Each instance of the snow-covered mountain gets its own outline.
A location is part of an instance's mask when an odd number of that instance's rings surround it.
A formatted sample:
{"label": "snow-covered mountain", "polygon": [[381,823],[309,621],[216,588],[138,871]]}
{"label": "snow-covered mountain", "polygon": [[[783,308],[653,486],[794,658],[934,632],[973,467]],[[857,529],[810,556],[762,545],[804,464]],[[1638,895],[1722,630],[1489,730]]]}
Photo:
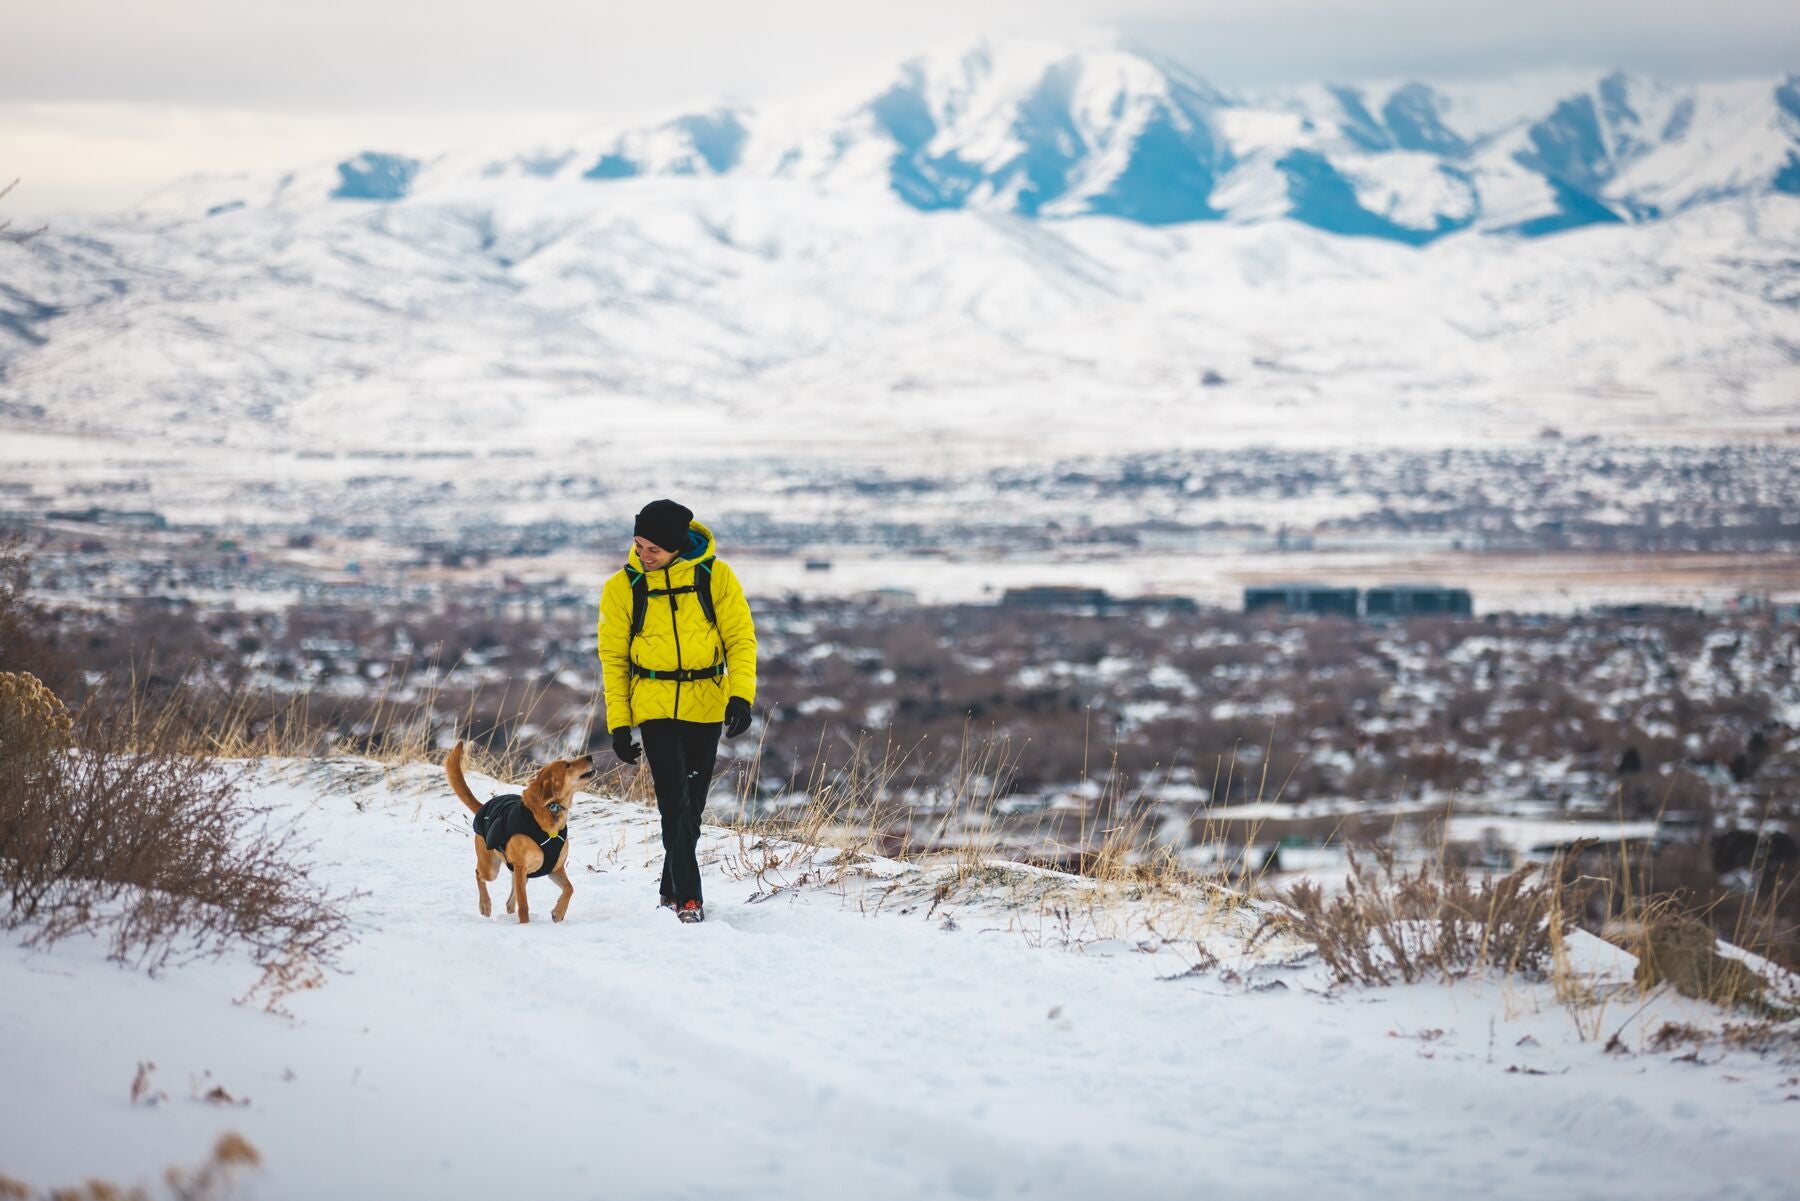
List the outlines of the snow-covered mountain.
{"label": "snow-covered mountain", "polygon": [[555,145],[413,157],[371,148],[270,179],[222,175],[179,181],[124,214],[63,219],[25,246],[0,246],[0,418],[27,425],[287,447],[483,441],[546,444],[681,429],[696,442],[863,445],[892,454],[1065,438],[1082,447],[1285,439],[1431,442],[1530,437],[1542,427],[1650,438],[1791,435],[1800,391],[1800,82],[1670,86],[1622,76],[1532,76],[1485,84],[1299,88],[1257,97],[1229,95],[1172,65],[1112,44],[981,43],[781,106],[711,109]]}
{"label": "snow-covered mountain", "polygon": [[[1154,225],[1191,221],[1290,218],[1325,231],[1419,244],[1467,228],[1535,236],[1591,224],[1651,220],[1719,199],[1800,193],[1800,78],[1675,85],[1623,74],[1556,73],[1473,85],[1401,81],[1366,86],[1320,85],[1246,96],[1219,89],[1174,63],[1106,37],[1082,44],[982,41],[907,60],[885,74],[763,110],[729,106],[680,114],[650,127],[602,131],[576,142],[490,156],[450,154],[431,161],[371,149],[334,164],[330,173],[288,176],[278,193],[356,201],[394,201],[477,176],[610,182],[649,175],[793,179],[844,192],[887,190],[921,212],[963,208],[1047,218],[1106,215]],[[259,201],[255,194],[215,199],[205,207]]]}

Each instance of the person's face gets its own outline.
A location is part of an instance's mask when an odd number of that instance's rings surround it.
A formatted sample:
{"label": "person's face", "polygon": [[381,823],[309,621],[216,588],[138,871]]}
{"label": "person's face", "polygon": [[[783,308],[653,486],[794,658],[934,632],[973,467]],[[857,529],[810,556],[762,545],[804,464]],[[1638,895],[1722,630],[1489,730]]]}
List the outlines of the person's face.
{"label": "person's face", "polygon": [[641,562],[647,570],[657,570],[666,566],[677,557],[676,552],[665,550],[642,536],[636,536],[634,542]]}

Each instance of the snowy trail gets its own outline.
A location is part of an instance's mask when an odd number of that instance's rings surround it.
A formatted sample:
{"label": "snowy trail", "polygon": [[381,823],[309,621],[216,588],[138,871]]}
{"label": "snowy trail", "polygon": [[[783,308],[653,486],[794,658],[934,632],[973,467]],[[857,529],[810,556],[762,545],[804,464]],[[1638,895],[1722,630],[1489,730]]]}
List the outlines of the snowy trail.
{"label": "snowy trail", "polygon": [[[1283,973],[1291,988],[1252,993],[1207,974],[1168,981],[1187,966],[1172,952],[1139,954],[1120,941],[1079,950],[1035,945],[986,908],[955,909],[955,930],[897,901],[865,916],[855,896],[815,890],[747,904],[752,885],[707,868],[708,923],[684,928],[656,907],[653,815],[633,803],[583,801],[574,820],[575,896],[567,923],[546,920],[553,887],[536,881],[537,921],[478,917],[464,812],[425,768],[386,781],[366,770],[355,792],[294,769],[261,772],[258,792],[301,813],[334,882],[363,886],[363,937],[325,987],[289,997],[292,1021],[232,1002],[256,977],[241,960],[196,965],[153,980],[106,964],[93,944],[69,942],[48,953],[0,949],[0,1079],[7,1081],[0,1172],[46,1188],[97,1175],[132,1184],[201,1158],[222,1129],[240,1130],[266,1157],[257,1197],[488,1197],[542,1190],[569,1197],[1515,1197],[1528,1188],[1560,1197],[1794,1197],[1797,1068],[1739,1053],[1723,1068],[1674,1063],[1674,1053],[1612,1056],[1577,1040],[1568,1014],[1521,986],[1431,985],[1320,996],[1308,969]],[[154,1060],[167,1104],[133,1107],[126,1096],[138,1060]],[[1667,1017],[1697,1017],[1685,1004],[1659,1002],[1626,1033],[1631,1046]],[[215,1082],[250,1104],[224,1109],[192,1099]]]}

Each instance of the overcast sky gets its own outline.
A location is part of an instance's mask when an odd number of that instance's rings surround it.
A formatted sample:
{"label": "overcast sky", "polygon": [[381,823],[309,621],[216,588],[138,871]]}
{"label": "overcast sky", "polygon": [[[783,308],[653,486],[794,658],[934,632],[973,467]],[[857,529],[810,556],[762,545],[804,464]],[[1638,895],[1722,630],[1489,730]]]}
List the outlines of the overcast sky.
{"label": "overcast sky", "polygon": [[428,150],[462,141],[520,141],[576,123],[628,119],[722,96],[747,101],[804,90],[944,41],[980,33],[1056,36],[1083,28],[1112,27],[1185,60],[1204,76],[1228,87],[1405,75],[1448,79],[1551,66],[1618,66],[1679,78],[1772,75],[1800,68],[1800,4],[1792,0],[1516,0],[1504,5],[1423,0],[640,0],[630,3],[518,0],[39,0],[9,5],[0,46],[0,177],[27,177],[9,202],[14,213],[124,203],[160,181],[206,167],[274,168],[379,142]]}

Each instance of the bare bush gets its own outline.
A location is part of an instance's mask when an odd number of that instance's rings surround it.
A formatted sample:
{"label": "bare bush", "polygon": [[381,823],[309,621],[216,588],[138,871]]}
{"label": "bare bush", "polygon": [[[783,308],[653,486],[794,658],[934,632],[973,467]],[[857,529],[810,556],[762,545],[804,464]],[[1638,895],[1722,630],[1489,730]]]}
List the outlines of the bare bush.
{"label": "bare bush", "polygon": [[1487,968],[1530,978],[1542,977],[1550,964],[1554,940],[1568,933],[1581,909],[1578,887],[1565,884],[1560,870],[1526,866],[1501,877],[1472,880],[1465,869],[1451,859],[1426,860],[1411,870],[1399,866],[1392,852],[1382,848],[1369,866],[1350,851],[1351,871],[1343,894],[1328,898],[1319,884],[1303,881],[1277,894],[1282,907],[1265,920],[1264,931],[1287,931],[1313,944],[1339,984],[1387,985],[1397,978],[1409,984],[1432,975],[1451,979]]}
{"label": "bare bush", "polygon": [[74,748],[10,759],[0,777],[0,928],[29,930],[28,944],[49,944],[82,931],[104,936],[112,958],[154,969],[244,946],[261,962],[330,962],[349,936],[342,901],[311,881],[291,831],[275,828],[269,808],[244,801],[237,772],[183,746],[173,723],[149,720],[131,708],[90,706],[74,726]]}

